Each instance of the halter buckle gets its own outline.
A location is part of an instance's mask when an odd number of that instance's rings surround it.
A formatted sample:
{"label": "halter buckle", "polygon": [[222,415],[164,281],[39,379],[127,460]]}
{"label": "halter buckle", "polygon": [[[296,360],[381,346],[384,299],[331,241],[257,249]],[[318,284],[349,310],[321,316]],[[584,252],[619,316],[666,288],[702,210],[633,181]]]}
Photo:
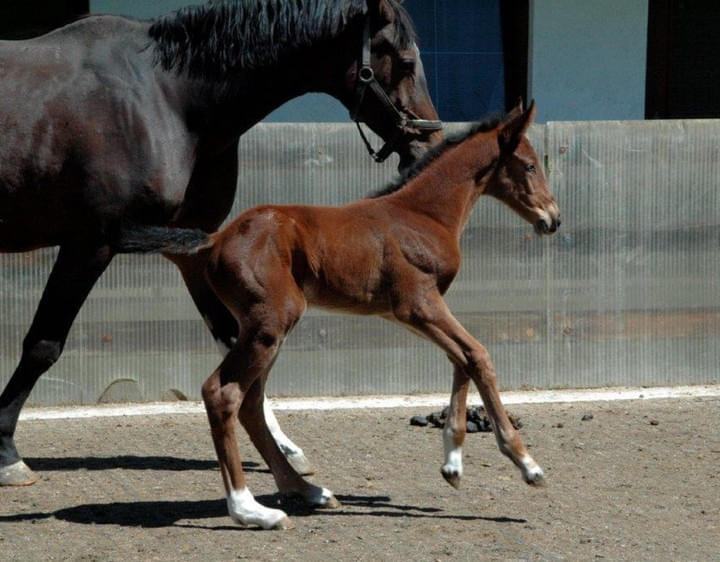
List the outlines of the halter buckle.
{"label": "halter buckle", "polygon": [[[388,158],[404,135],[410,133],[409,128],[422,133],[442,130],[443,126],[442,121],[416,118],[411,111],[409,115],[398,109],[378,82],[370,65],[371,53],[370,18],[368,17],[365,22],[363,33],[362,59],[360,68],[357,73],[356,98],[354,106],[350,112],[351,119],[355,121],[363,141],[371,157],[377,162],[382,162]],[[368,88],[372,91],[388,115],[395,120],[395,130],[391,138],[376,152],[372,147],[360,125],[360,111]]]}
{"label": "halter buckle", "polygon": [[369,66],[363,66],[360,70],[358,74],[358,80],[366,84],[368,84],[374,80],[374,73],[373,69]]}

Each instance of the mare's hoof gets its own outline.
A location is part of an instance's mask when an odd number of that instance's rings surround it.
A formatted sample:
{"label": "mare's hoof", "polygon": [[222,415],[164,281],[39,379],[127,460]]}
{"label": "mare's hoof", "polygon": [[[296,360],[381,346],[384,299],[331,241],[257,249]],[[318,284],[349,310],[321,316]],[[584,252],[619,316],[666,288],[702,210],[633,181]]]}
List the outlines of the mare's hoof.
{"label": "mare's hoof", "polygon": [[26,486],[34,484],[38,479],[37,475],[21,460],[13,464],[4,467],[0,467],[0,486]]}
{"label": "mare's hoof", "polygon": [[459,489],[461,478],[459,474],[455,472],[449,472],[447,473],[442,470],[441,469],[441,473],[445,480],[455,489]]}

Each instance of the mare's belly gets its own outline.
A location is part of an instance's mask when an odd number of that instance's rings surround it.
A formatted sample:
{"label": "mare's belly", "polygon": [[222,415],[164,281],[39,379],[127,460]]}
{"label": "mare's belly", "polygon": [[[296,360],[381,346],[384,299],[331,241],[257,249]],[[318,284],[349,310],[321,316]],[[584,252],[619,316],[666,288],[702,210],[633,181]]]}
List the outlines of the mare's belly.
{"label": "mare's belly", "polygon": [[60,209],[49,209],[46,204],[34,205],[30,198],[21,199],[18,195],[12,196],[0,184],[0,252],[22,252],[60,244],[63,237],[62,233],[66,230],[66,214]]}

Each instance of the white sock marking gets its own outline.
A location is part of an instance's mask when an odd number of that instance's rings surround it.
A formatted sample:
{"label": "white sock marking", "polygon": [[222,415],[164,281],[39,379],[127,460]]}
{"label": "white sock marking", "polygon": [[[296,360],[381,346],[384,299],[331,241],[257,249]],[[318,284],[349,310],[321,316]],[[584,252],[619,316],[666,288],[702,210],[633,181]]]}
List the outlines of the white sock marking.
{"label": "white sock marking", "polygon": [[253,496],[247,487],[240,490],[232,490],[227,497],[227,504],[230,517],[237,522],[243,525],[257,525],[265,529],[271,529],[288,516],[281,510],[268,508],[258,503]]}
{"label": "white sock marking", "polygon": [[304,456],[302,449],[293,443],[283,432],[273,412],[267,396],[265,396],[263,410],[266,424],[275,441],[283,453],[286,457],[297,456]]}
{"label": "white sock marking", "polygon": [[445,463],[442,468],[443,474],[453,474],[461,477],[463,473],[462,452],[462,447],[456,445],[453,430],[449,427],[445,427],[443,431],[443,439],[445,455]]}
{"label": "white sock marking", "polygon": [[520,460],[523,466],[523,475],[526,481],[530,482],[534,482],[538,480],[542,480],[544,478],[544,474],[541,468],[534,460],[531,456],[527,455]]}

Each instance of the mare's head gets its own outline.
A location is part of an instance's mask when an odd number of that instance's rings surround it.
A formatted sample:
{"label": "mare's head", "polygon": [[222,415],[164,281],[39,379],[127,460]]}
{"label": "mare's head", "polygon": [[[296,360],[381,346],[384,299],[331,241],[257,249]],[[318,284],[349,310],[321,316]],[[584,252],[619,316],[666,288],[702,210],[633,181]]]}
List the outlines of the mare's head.
{"label": "mare's head", "polygon": [[365,123],[387,143],[379,152],[375,159],[381,160],[396,151],[400,157],[399,170],[404,170],[412,164],[430,148],[442,140],[442,126],[429,94],[423,67],[412,21],[399,0],[367,0],[368,12],[364,23],[362,44],[357,46],[359,56],[349,69],[346,76],[346,104],[349,108],[353,119]]}
{"label": "mare's head", "polygon": [[[270,84],[261,83],[259,109],[266,112],[292,97],[312,91],[322,91],[335,96],[348,108],[353,119],[365,123],[387,143],[373,156],[380,162],[395,151],[400,155],[400,168],[404,169],[442,139],[442,126],[429,95],[412,22],[399,0],[271,0],[212,0],[199,6],[188,6],[155,21],[149,29],[155,59],[164,69],[187,74],[201,83],[226,86],[218,90],[236,95],[244,92],[261,77]],[[253,97],[246,93],[248,104],[234,104],[249,113],[252,108]]]}
{"label": "mare's head", "polygon": [[526,134],[535,117],[536,109],[533,101],[525,112],[520,102],[500,123],[496,129],[499,152],[497,164],[485,189],[484,193],[492,196],[506,204],[534,227],[537,233],[542,234],[554,233],[560,225],[559,209],[552,194],[549,190],[542,166]]}

